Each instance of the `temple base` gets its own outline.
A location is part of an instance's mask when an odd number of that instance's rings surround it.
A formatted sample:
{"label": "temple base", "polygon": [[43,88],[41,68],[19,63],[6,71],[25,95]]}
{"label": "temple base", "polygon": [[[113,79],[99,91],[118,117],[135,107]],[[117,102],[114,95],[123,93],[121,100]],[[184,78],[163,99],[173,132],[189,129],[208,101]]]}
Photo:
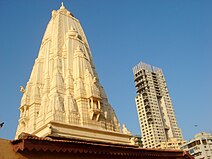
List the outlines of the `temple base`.
{"label": "temple base", "polygon": [[97,141],[111,143],[115,143],[119,144],[130,145],[134,144],[133,142],[131,143],[130,139],[132,136],[128,134],[124,134],[122,133],[109,131],[103,130],[95,130],[90,128],[73,125],[69,124],[65,124],[60,122],[51,121],[35,131],[35,132],[31,133],[39,137],[45,137],[49,136],[50,137],[61,138],[82,139],[92,141]]}

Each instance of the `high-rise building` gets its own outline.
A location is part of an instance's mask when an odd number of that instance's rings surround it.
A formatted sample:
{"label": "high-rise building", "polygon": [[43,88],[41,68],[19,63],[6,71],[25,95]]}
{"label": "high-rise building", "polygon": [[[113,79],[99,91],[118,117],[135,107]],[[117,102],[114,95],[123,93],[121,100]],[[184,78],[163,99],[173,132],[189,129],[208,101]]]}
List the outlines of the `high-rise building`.
{"label": "high-rise building", "polygon": [[187,151],[196,159],[212,159],[212,134],[204,132],[202,132],[197,134],[193,137],[195,138],[191,140],[182,145],[181,148],[182,150]]}
{"label": "high-rise building", "polygon": [[20,107],[20,117],[16,134],[16,138],[23,132],[29,133],[40,137],[51,136],[59,136],[111,142],[129,144],[130,142],[130,134],[125,127],[123,132],[121,131],[120,124],[112,107],[109,103],[104,90],[99,81],[95,68],[88,42],[78,19],[62,5],[59,10],[53,10],[51,19],[47,26],[45,33],[43,37],[37,59],[35,61],[29,80],[26,85],[26,88],[20,87],[23,94]]}
{"label": "high-rise building", "polygon": [[[137,95],[135,99],[142,136],[143,144],[145,148],[173,148],[173,145],[178,144],[182,144],[183,139],[181,131],[177,124],[177,123],[172,103],[170,98],[165,79],[163,73],[161,69],[141,62],[133,68],[134,79]],[[165,143],[165,147],[160,145],[164,145]]]}

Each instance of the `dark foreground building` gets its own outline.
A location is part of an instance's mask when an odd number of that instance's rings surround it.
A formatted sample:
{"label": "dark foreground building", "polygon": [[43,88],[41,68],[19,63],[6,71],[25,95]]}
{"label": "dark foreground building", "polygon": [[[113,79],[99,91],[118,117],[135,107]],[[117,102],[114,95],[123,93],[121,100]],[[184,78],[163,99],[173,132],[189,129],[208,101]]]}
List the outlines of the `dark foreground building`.
{"label": "dark foreground building", "polygon": [[101,142],[95,142],[86,140],[70,139],[53,138],[47,137],[42,138],[35,136],[25,134],[19,139],[11,141],[2,139],[0,139],[0,159],[101,159],[133,159],[190,159],[194,159],[189,154],[183,151],[177,150],[171,150],[149,149],[139,148],[138,146],[134,146],[118,144],[109,143]]}

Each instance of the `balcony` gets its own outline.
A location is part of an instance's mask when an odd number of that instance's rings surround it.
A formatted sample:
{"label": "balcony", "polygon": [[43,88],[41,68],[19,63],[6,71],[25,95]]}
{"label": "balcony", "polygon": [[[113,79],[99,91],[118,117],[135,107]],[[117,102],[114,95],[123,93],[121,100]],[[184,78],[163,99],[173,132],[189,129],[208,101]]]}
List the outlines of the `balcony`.
{"label": "balcony", "polygon": [[151,113],[151,111],[150,107],[145,109],[146,111],[146,113]]}
{"label": "balcony", "polygon": [[147,105],[148,107],[150,103],[149,102],[145,102],[144,104],[145,108]]}
{"label": "balcony", "polygon": [[150,119],[152,119],[152,115],[151,112],[149,112],[145,115],[147,115],[147,120]]}
{"label": "balcony", "polygon": [[148,96],[143,96],[143,100],[146,101],[148,101]]}

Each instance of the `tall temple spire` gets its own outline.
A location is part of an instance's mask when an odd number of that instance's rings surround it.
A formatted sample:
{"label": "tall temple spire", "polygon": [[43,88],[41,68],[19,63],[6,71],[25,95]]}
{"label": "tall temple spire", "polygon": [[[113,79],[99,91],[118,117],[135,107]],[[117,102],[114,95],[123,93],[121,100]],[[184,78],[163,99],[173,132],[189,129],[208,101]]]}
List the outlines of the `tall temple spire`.
{"label": "tall temple spire", "polygon": [[78,20],[65,8],[63,3],[58,11],[52,11],[52,17],[47,27],[41,43],[40,49],[31,73],[30,78],[26,85],[21,102],[20,108],[20,117],[16,134],[16,138],[23,132],[34,134],[40,136],[60,136],[82,138],[93,140],[97,140],[121,143],[129,143],[129,139],[130,135],[120,131],[120,125],[113,109],[109,103],[103,88],[100,83],[95,69],[93,60],[87,40],[83,30]]}

